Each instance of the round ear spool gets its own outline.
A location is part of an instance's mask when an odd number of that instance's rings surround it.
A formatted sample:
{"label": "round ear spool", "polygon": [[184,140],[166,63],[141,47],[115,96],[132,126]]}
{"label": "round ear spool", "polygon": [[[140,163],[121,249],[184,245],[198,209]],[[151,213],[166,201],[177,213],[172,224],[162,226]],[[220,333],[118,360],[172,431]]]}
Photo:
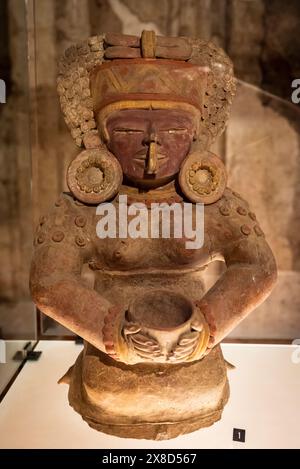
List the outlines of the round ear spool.
{"label": "round ear spool", "polygon": [[225,167],[223,163],[219,157],[209,151],[199,151],[195,150],[190,153],[182,163],[179,175],[179,184],[183,193],[190,201],[195,203],[212,204],[221,198],[226,187],[227,179],[227,175]]}
{"label": "round ear spool", "polygon": [[117,194],[122,183],[123,173],[120,165],[118,161],[106,148],[100,147],[101,148],[88,149],[81,152],[70,164],[67,171],[67,184],[74,197],[80,201],[87,204],[98,204],[107,201]]}

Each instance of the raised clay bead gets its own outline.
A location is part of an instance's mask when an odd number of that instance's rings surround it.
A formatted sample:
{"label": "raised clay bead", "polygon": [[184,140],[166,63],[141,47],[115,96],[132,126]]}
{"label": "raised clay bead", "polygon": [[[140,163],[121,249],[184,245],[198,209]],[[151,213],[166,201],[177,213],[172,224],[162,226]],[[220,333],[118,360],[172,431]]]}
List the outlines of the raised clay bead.
{"label": "raised clay bead", "polygon": [[240,227],[242,233],[247,236],[251,233],[251,228],[247,225],[242,225],[241,228]]}
{"label": "raised clay bead", "polygon": [[52,240],[55,242],[61,242],[64,238],[64,233],[61,231],[57,231],[55,232],[54,232],[52,236]]}

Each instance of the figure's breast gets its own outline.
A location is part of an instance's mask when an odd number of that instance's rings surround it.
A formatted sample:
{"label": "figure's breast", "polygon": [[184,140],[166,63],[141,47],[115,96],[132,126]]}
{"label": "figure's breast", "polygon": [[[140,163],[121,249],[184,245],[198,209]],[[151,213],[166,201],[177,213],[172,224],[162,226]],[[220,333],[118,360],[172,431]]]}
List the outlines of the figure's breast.
{"label": "figure's breast", "polygon": [[191,249],[187,247],[188,240],[184,238],[157,238],[159,239],[143,238],[133,239],[129,237],[125,239],[114,238],[116,239],[98,239],[96,242],[96,250],[95,261],[99,269],[118,270],[157,270],[180,269],[194,266],[198,268],[207,264],[210,260],[208,243],[204,241],[204,245],[199,249]]}
{"label": "figure's breast", "polygon": [[194,204],[190,204],[189,210],[185,204],[165,205],[165,209],[159,208],[157,212],[153,207],[140,209],[141,204],[128,206],[124,204],[115,203],[109,207],[110,213],[106,213],[104,207],[100,214],[98,210],[95,222],[97,235],[95,241],[95,260],[99,269],[118,270],[157,270],[180,269],[194,266],[198,268],[210,262],[208,239],[205,235],[204,218]]}

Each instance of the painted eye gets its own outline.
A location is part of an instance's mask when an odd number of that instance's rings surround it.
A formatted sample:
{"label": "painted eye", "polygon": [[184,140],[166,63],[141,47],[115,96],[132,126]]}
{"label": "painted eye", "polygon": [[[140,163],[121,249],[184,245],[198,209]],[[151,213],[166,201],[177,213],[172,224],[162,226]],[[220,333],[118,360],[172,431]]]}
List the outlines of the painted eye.
{"label": "painted eye", "polygon": [[142,133],[144,131],[137,129],[126,129],[121,128],[119,129],[114,129],[114,131],[112,132],[123,135],[134,134]]}
{"label": "painted eye", "polygon": [[168,129],[167,132],[169,134],[184,134],[188,131],[187,130],[186,128],[180,128],[176,129]]}

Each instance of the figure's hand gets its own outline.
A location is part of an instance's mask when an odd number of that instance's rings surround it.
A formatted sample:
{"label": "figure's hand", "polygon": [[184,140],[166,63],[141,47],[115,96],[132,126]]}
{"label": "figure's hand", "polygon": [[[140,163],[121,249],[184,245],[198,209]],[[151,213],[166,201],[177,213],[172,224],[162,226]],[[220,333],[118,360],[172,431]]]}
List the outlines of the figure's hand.
{"label": "figure's hand", "polygon": [[173,349],[169,357],[169,362],[187,362],[197,360],[201,358],[206,354],[207,348],[209,341],[209,329],[208,325],[203,315],[197,307],[192,319],[190,327],[191,330],[180,336],[177,345]]}
{"label": "figure's hand", "polygon": [[105,350],[108,355],[118,361],[130,364],[136,363],[142,361],[152,361],[158,358],[161,354],[160,344],[155,339],[151,338],[141,331],[141,326],[135,323],[127,321],[125,317],[126,308],[116,305],[109,308],[104,320],[104,325],[102,331]]}
{"label": "figure's hand", "polygon": [[130,348],[137,356],[146,361],[152,361],[160,358],[162,354],[160,345],[156,339],[147,335],[141,330],[141,326],[134,323],[128,323],[124,325],[123,332],[125,336],[127,342]]}
{"label": "figure's hand", "polygon": [[190,358],[194,353],[197,348],[198,344],[201,339],[201,333],[198,331],[193,331],[184,334],[180,337],[177,344],[169,355],[168,360],[173,363],[180,362],[190,361]]}

